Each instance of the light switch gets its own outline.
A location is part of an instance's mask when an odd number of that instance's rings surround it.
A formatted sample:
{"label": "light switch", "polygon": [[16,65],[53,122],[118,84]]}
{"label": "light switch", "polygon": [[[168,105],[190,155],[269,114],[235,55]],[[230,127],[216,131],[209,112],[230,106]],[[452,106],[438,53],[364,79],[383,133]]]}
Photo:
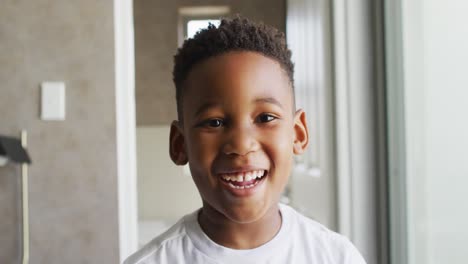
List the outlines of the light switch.
{"label": "light switch", "polygon": [[41,94],[42,92],[41,101],[41,120],[52,120],[61,121],[65,120],[65,83],[61,82],[42,82],[41,85]]}

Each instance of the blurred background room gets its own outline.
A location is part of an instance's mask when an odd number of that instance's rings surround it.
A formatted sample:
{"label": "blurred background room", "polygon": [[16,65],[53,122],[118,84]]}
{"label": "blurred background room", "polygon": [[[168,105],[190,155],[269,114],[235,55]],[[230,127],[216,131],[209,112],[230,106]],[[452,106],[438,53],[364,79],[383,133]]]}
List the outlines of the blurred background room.
{"label": "blurred background room", "polygon": [[0,264],[21,263],[118,263],[187,214],[199,208],[201,201],[187,166],[175,166],[169,158],[169,126],[176,117],[175,90],[172,80],[173,56],[184,40],[211,23],[218,25],[220,17],[238,14],[276,27],[285,32],[295,65],[295,86],[297,106],[306,110],[311,139],[307,152],[296,159],[290,180],[280,200],[303,214],[350,238],[370,264],[463,264],[468,258],[468,197],[465,189],[468,184],[468,77],[466,72],[468,57],[468,2],[461,0],[182,0],[116,0],[112,1],[2,0],[0,4],[0,214]]}

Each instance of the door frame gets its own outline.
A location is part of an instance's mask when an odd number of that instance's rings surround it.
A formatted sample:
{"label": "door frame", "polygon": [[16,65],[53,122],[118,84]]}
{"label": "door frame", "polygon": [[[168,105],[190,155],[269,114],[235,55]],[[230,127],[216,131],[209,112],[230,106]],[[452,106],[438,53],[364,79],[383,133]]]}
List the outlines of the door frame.
{"label": "door frame", "polygon": [[134,30],[133,7],[133,0],[114,0],[114,10],[115,73],[116,126],[117,146],[118,207],[119,245],[119,257],[121,262],[138,249],[138,218],[136,154],[135,84]]}

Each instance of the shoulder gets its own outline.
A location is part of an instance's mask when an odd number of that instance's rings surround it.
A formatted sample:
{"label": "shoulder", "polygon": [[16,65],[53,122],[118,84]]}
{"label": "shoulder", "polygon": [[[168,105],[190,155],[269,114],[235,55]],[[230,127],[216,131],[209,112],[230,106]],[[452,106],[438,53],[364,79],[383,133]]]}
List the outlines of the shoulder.
{"label": "shoulder", "polygon": [[302,215],[290,207],[282,205],[282,211],[291,215],[289,217],[291,220],[291,232],[300,243],[304,250],[311,252],[315,252],[320,255],[320,259],[326,259],[331,263],[362,264],[366,263],[356,248],[348,238],[338,233],[331,230],[322,224]]}
{"label": "shoulder", "polygon": [[124,262],[124,264],[132,264],[155,263],[152,260],[158,259],[162,252],[172,249],[172,250],[176,250],[181,248],[186,237],[186,233],[185,222],[186,217],[184,217],[166,231],[152,240],[136,252],[127,258]]}

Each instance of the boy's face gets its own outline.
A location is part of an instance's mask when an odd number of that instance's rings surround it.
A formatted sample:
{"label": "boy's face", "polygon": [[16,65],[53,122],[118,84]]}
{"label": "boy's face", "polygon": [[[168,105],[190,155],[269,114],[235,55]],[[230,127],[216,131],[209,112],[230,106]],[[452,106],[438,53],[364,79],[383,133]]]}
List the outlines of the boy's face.
{"label": "boy's face", "polygon": [[193,178],[202,198],[205,209],[213,209],[234,222],[247,223],[257,220],[276,204],[287,182],[293,163],[293,153],[301,154],[308,143],[308,137],[304,112],[300,110],[294,113],[293,94],[288,77],[278,62],[258,53],[250,52],[230,52],[206,60],[195,66],[190,72],[184,85],[182,105],[183,113],[183,124],[174,122],[171,129],[171,157],[176,164],[182,165],[188,161]]}

